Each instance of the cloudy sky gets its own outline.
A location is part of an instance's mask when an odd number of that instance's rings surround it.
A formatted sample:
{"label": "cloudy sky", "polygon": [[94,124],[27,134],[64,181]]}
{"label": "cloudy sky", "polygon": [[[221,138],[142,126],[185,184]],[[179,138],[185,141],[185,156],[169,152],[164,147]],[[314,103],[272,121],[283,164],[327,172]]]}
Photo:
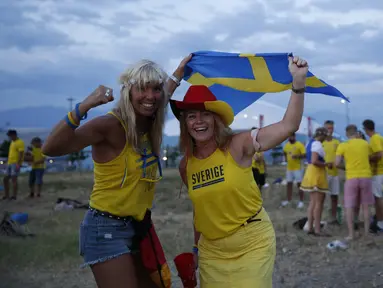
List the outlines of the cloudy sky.
{"label": "cloudy sky", "polygon": [[[350,98],[352,115],[363,117],[367,115],[379,121],[383,105],[383,58],[379,52],[383,47],[383,0],[360,1],[354,0],[187,0],[180,1],[157,0],[83,0],[79,1],[67,0],[55,1],[45,0],[2,0],[0,4],[0,86],[1,100],[0,111],[21,107],[49,105],[68,107],[67,97],[73,97],[80,101],[101,83],[118,89],[117,78],[127,65],[142,58],[147,58],[157,61],[171,74],[181,59],[191,52],[199,50],[212,50],[247,53],[274,52],[292,52],[308,60],[312,72],[337,88]],[[344,113],[344,108],[339,99],[320,95],[307,95],[306,115],[321,110],[326,110]],[[286,93],[265,95],[263,99],[284,106],[289,98]],[[188,85],[182,84],[175,97],[180,98]]]}

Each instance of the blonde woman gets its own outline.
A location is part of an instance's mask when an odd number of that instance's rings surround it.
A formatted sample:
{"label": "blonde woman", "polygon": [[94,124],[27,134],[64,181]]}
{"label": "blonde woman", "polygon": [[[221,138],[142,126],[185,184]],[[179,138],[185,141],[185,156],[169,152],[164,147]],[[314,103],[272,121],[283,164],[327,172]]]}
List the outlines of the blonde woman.
{"label": "blonde woman", "polygon": [[140,287],[155,287],[143,268],[139,255],[134,253],[133,239],[135,235],[134,222],[143,220],[147,210],[151,208],[154,195],[154,185],[161,177],[157,175],[160,170],[158,158],[161,142],[167,103],[183,76],[185,64],[191,59],[191,55],[184,59],[170,78],[155,62],[147,60],[140,61],[125,71],[120,78],[121,89],[120,98],[115,109],[106,115],[94,118],[80,127],[80,121],[85,118],[89,110],[114,100],[112,89],[101,85],[62,120],[56,126],[46,140],[42,150],[44,154],[50,156],[60,156],[92,146],[92,156],[94,163],[94,184],[90,199],[90,208],[86,213],[80,229],[80,253],[84,259],[85,265],[90,265],[99,288]]}
{"label": "blonde woman", "polygon": [[308,220],[309,234],[316,236],[330,236],[325,233],[321,233],[320,223],[323,210],[323,206],[326,194],[329,192],[327,177],[326,167],[332,168],[333,163],[325,163],[325,152],[322,144],[328,134],[328,130],[324,126],[316,129],[313,139],[310,140],[306,147],[308,164],[301,186],[301,191],[310,192],[310,201],[308,209]]}
{"label": "blonde woman", "polygon": [[252,158],[255,153],[273,148],[285,140],[288,136],[299,128],[303,112],[305,80],[308,68],[305,60],[295,57],[289,59],[289,68],[293,78],[292,96],[285,115],[281,121],[266,127],[236,134],[232,134],[229,126],[234,120],[233,110],[226,102],[218,101],[206,86],[191,86],[182,101],[170,101],[175,116],[180,120],[181,138],[181,148],[185,154],[180,164],[180,174],[188,189],[194,210],[195,246],[193,250],[196,256],[199,250],[199,267],[201,287],[245,287],[272,288],[272,275],[276,251],[276,243],[274,229],[269,217],[262,206],[262,198],[252,172]]}

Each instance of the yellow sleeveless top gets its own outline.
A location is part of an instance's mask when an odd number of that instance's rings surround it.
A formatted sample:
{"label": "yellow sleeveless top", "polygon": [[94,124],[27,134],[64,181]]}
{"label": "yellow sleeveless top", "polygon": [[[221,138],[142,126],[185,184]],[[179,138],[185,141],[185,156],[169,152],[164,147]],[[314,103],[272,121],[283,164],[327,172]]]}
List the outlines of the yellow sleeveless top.
{"label": "yellow sleeveless top", "polygon": [[193,203],[195,212],[194,221],[196,230],[202,233],[205,238],[212,239],[218,239],[229,235],[236,231],[239,227],[258,212],[262,205],[262,198],[258,187],[253,177],[251,166],[244,168],[239,166],[232,157],[230,153],[218,149],[206,159],[198,159],[194,157],[189,158],[187,164],[187,182],[189,195]]}
{"label": "yellow sleeveless top", "polygon": [[[122,217],[131,216],[139,221],[143,219],[146,210],[151,208],[154,196],[155,184],[160,178],[156,178],[159,162],[157,157],[153,155],[147,135],[146,134],[141,138],[143,150],[142,156],[134,151],[130,144],[126,143],[121,153],[114,159],[105,163],[98,163],[94,161],[94,184],[90,199],[90,206],[95,209],[113,214]],[[118,119],[126,131],[125,125],[118,116],[112,112],[108,112]]]}

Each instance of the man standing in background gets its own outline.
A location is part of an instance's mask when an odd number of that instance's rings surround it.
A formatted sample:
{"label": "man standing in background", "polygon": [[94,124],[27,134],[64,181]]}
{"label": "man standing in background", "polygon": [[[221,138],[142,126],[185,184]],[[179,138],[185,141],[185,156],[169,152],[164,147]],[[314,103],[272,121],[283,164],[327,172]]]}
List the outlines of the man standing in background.
{"label": "man standing in background", "polygon": [[383,181],[383,139],[381,135],[375,131],[375,124],[373,120],[368,119],[363,121],[363,128],[365,132],[369,137],[369,141],[372,152],[373,153],[370,158],[373,178],[372,177],[373,187],[373,192],[375,199],[376,221],[373,222],[370,228],[371,232],[375,233],[383,231],[383,193],[382,189]]}
{"label": "man standing in background", "polygon": [[332,218],[330,224],[339,224],[336,217],[337,213],[338,200],[340,189],[340,184],[337,167],[335,165],[336,155],[336,151],[341,141],[333,138],[334,126],[334,121],[328,120],[324,123],[324,127],[328,130],[328,136],[324,142],[322,143],[324,148],[325,154],[325,159],[326,163],[332,163],[327,168],[328,181],[329,189],[331,197],[331,216]]}
{"label": "man standing in background", "polygon": [[299,190],[299,196],[300,200],[297,206],[300,209],[304,207],[303,198],[304,200],[304,192],[300,190],[300,185],[302,181],[303,176],[302,171],[302,161],[306,156],[306,150],[304,146],[301,142],[297,141],[295,133],[293,133],[289,138],[283,149],[283,150],[287,164],[286,178],[287,184],[287,200],[283,201],[280,206],[285,207],[291,202],[292,198],[293,186],[294,181],[296,182]]}
{"label": "man standing in background", "polygon": [[4,200],[9,198],[9,180],[12,179],[13,191],[13,195],[10,199],[15,201],[17,197],[18,183],[18,175],[22,164],[24,160],[24,141],[17,137],[17,130],[10,130],[6,133],[11,142],[9,150],[6,174],[3,180],[5,194],[2,199]]}

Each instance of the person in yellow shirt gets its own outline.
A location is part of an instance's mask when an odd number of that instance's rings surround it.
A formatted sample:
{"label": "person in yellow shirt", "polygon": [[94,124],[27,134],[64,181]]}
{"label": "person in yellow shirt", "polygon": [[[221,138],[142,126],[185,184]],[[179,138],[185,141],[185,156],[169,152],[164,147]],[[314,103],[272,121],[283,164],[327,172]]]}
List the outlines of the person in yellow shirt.
{"label": "person in yellow shirt", "polygon": [[324,127],[328,130],[328,136],[322,144],[325,152],[325,160],[328,165],[327,170],[327,174],[329,189],[331,197],[331,214],[332,218],[329,224],[340,224],[337,220],[337,212],[338,200],[340,189],[340,184],[337,167],[335,166],[336,152],[337,148],[340,143],[341,142],[333,137],[334,127],[334,121],[328,120],[324,123]]}
{"label": "person in yellow shirt", "polygon": [[41,191],[43,183],[43,176],[46,168],[45,161],[45,155],[43,154],[41,149],[42,145],[42,141],[38,136],[32,139],[30,148],[28,149],[27,156],[31,163],[32,169],[29,176],[30,196],[33,199],[35,192],[35,188],[37,188],[36,194],[37,198],[41,196]]}
{"label": "person in yellow shirt", "polygon": [[283,149],[283,150],[287,164],[286,178],[287,184],[287,200],[283,201],[280,206],[285,207],[292,201],[293,184],[295,180],[299,191],[299,201],[297,207],[300,209],[304,207],[304,203],[303,202],[304,198],[304,194],[300,187],[302,180],[303,175],[302,174],[303,168],[302,161],[306,156],[306,151],[305,147],[301,142],[297,141],[295,133],[293,133],[289,138]]}
{"label": "person in yellow shirt", "polygon": [[367,141],[361,139],[356,126],[354,125],[350,125],[346,127],[346,134],[349,140],[339,145],[336,152],[336,159],[335,166],[343,169],[342,160],[345,160],[346,180],[344,190],[344,204],[346,215],[348,230],[348,235],[347,240],[351,240],[355,238],[354,227],[355,211],[359,211],[359,206],[361,205],[363,209],[364,226],[365,230],[365,235],[368,235],[370,223],[369,206],[374,204],[374,197],[372,191],[372,176],[369,158],[371,154],[371,150]]}
{"label": "person in yellow shirt", "polygon": [[[157,63],[149,60],[141,60],[127,68],[120,76],[121,85],[119,99],[114,109],[106,114],[92,119],[83,125],[79,122],[85,119],[89,110],[114,100],[113,89],[101,85],[80,103],[58,123],[45,141],[42,150],[43,154],[51,157],[64,155],[79,151],[91,145],[94,165],[94,182],[88,209],[80,226],[79,240],[80,254],[83,258],[85,266],[90,266],[97,284],[98,288],[122,288],[157,287],[160,277],[167,288],[171,285],[169,266],[164,262],[155,264],[155,272],[143,265],[152,259],[159,259],[159,245],[157,236],[149,239],[157,242],[155,255],[149,254],[150,257],[145,257],[140,253],[143,245],[150,242],[141,241],[137,243],[136,239],[146,239],[154,234],[150,209],[152,208],[156,182],[162,179],[162,172],[159,158],[167,104],[183,77],[185,66],[193,55],[189,55],[183,59],[173,74],[169,76]],[[154,247],[147,247],[146,254],[152,252]]]}
{"label": "person in yellow shirt", "polygon": [[379,232],[383,232],[383,193],[382,189],[383,181],[383,139],[381,135],[375,131],[375,122],[369,119],[363,120],[363,129],[370,139],[370,146],[372,150],[372,154],[370,158],[372,171],[373,175],[372,180],[373,184],[373,193],[375,197],[375,203],[376,217],[377,221],[372,223],[370,230],[375,233]]}
{"label": "person in yellow shirt", "polygon": [[266,127],[234,134],[229,127],[234,120],[234,114],[231,106],[225,102],[217,99],[207,86],[199,85],[190,86],[182,101],[171,100],[170,105],[175,116],[180,122],[180,147],[184,154],[179,167],[181,177],[188,190],[189,196],[193,204],[195,241],[193,249],[199,269],[200,286],[206,288],[256,287],[271,288],[273,270],[276,252],[276,240],[272,223],[263,206],[261,194],[252,174],[252,158],[256,152],[267,151],[282,142],[299,128],[303,112],[305,79],[308,71],[307,62],[296,57],[289,59],[289,68],[293,77],[293,89],[288,107],[282,120]]}
{"label": "person in yellow shirt", "polygon": [[23,141],[18,136],[16,130],[10,130],[6,133],[11,142],[9,150],[8,159],[7,163],[6,174],[3,180],[5,194],[2,199],[4,200],[9,198],[9,190],[10,188],[9,181],[12,180],[13,192],[13,196],[9,199],[13,200],[17,200],[18,183],[18,177],[20,169],[24,160],[24,156],[25,146]]}
{"label": "person in yellow shirt", "polygon": [[[264,159],[263,152],[256,152],[253,157],[252,164],[252,168],[254,179],[260,189],[260,191],[265,184],[266,178],[266,164]],[[251,129],[256,129],[255,127]]]}

